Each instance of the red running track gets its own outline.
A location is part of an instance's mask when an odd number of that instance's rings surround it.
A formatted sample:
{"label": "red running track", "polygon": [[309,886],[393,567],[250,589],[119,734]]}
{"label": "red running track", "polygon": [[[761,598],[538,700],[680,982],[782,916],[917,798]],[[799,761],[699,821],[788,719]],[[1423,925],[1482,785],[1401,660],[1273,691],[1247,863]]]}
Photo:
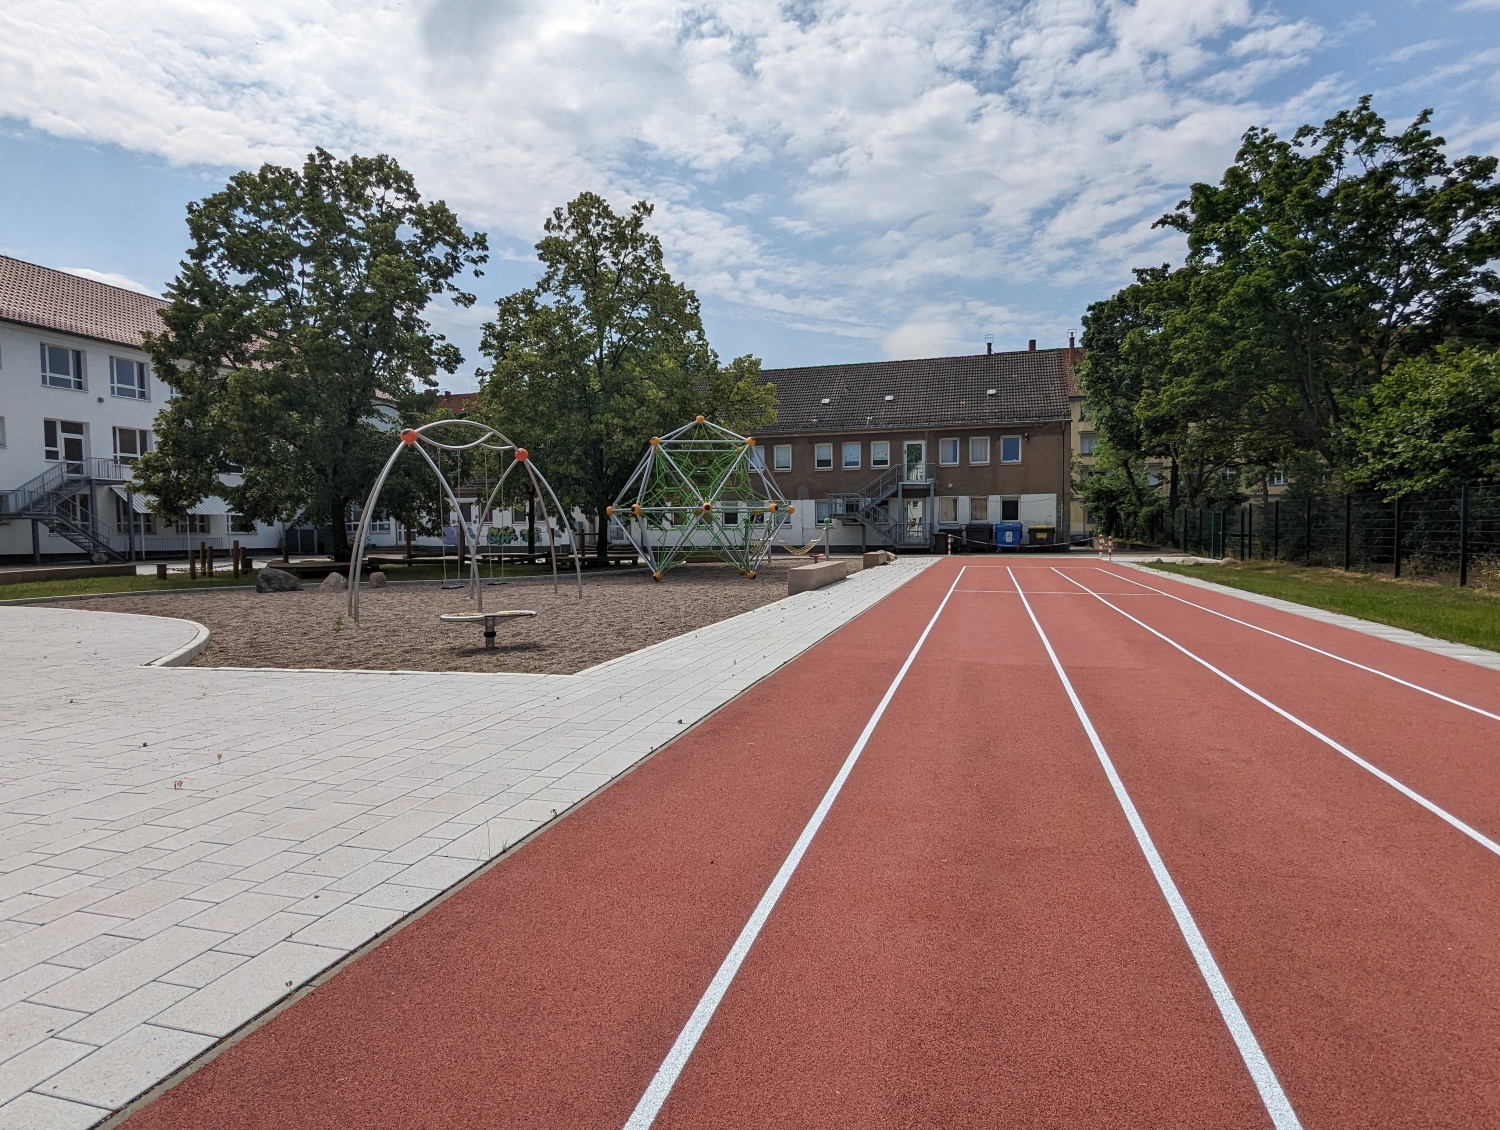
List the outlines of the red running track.
{"label": "red running track", "polygon": [[[655,1127],[852,1126],[1258,1127],[1273,1122],[1016,589],[1018,581],[1301,1125],[1309,1127],[1500,1126],[1500,857],[1074,584],[1077,580],[1490,837],[1500,836],[1500,724],[1140,587],[1130,577],[1496,712],[1500,691],[1496,674],[1162,579],[1065,559],[947,559],[733,703],[131,1118],[132,1127],[622,1127],[957,575],[968,565],[661,1107]],[[798,741],[766,738],[768,709]]]}

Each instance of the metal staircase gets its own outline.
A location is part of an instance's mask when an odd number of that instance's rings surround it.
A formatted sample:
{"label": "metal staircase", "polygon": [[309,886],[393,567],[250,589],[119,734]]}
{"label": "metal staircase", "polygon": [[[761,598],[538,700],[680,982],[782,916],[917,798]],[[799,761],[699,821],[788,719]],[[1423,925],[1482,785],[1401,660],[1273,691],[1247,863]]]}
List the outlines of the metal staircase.
{"label": "metal staircase", "polygon": [[[857,492],[839,492],[828,495],[832,515],[854,519],[887,544],[896,547],[927,548],[931,542],[935,516],[929,511],[936,491],[935,463],[926,462],[893,466]],[[906,501],[913,498],[928,499],[929,503],[919,524],[908,521]]]}
{"label": "metal staircase", "polygon": [[[112,524],[100,523],[95,487],[120,485],[131,480],[131,471],[129,463],[108,459],[87,458],[80,460],[63,460],[18,488],[0,492],[0,519],[34,521],[79,547],[92,558],[123,562],[129,560],[128,539],[115,531]],[[87,496],[87,505],[80,505],[79,496]]]}

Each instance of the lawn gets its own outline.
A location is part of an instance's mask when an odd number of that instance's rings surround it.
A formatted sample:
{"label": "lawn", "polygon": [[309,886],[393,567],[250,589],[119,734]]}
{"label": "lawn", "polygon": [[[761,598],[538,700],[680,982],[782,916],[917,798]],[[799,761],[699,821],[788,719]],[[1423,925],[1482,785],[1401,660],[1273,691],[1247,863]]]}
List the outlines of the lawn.
{"label": "lawn", "polygon": [[[172,573],[165,581],[151,575],[87,577],[0,585],[0,601],[70,596],[155,591],[169,592],[207,588],[254,587],[254,574],[233,578],[226,564],[211,577],[188,578],[187,573]],[[391,581],[431,581],[444,579],[444,569],[438,564],[391,567],[387,574]],[[504,576],[514,577],[550,574],[550,567],[512,564],[505,565]],[[446,576],[451,581],[461,579],[455,564],[450,561]],[[303,587],[316,587],[317,579],[303,578]],[[490,577],[490,567],[482,566],[482,577]],[[564,573],[566,562],[559,561],[559,574]],[[501,576],[497,565],[493,576]]]}
{"label": "lawn", "polygon": [[1400,580],[1332,569],[1303,567],[1279,563],[1251,562],[1227,565],[1190,566],[1164,563],[1151,564],[1150,568],[1262,594],[1405,629],[1449,641],[1500,651],[1500,595],[1429,582]]}

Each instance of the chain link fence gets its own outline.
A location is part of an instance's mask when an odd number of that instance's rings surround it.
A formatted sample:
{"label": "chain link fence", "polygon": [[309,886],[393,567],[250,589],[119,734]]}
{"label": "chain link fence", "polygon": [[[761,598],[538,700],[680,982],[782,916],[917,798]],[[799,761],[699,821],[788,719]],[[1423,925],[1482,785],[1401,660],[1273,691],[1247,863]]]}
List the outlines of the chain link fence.
{"label": "chain link fence", "polygon": [[1166,514],[1159,539],[1188,553],[1245,560],[1267,560],[1424,579],[1500,592],[1500,485],[1483,485],[1409,495],[1392,500],[1365,494],[1304,494],[1230,508],[1182,509]]}

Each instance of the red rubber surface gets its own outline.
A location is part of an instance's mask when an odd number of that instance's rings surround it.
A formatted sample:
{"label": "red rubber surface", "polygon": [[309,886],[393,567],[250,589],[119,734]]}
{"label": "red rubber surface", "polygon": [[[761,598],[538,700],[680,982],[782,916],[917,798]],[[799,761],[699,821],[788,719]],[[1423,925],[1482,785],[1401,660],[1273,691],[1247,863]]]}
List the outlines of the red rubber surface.
{"label": "red rubber surface", "polygon": [[[1129,611],[1492,836],[1500,830],[1500,725],[1065,559],[962,558],[943,562],[748,693],[141,1111],[129,1127],[617,1127],[622,1125],[961,565],[969,567],[663,1108],[657,1127],[778,1126],[1254,1127],[1270,1122],[1019,599],[1004,566],[1011,563],[1229,983],[1306,1127],[1500,1126],[1500,859],[1050,570],[1056,563]],[[1149,575],[1140,580],[1484,707],[1500,704],[1500,676]]]}

